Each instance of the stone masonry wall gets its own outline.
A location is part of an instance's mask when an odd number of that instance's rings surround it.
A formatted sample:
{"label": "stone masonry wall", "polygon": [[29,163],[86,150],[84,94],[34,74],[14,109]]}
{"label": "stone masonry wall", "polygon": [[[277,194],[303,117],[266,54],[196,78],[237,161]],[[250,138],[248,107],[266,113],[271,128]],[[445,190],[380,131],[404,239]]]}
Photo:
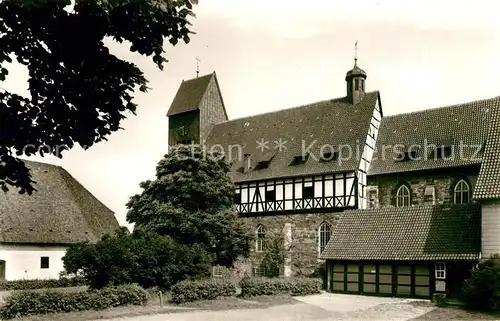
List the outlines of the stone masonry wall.
{"label": "stone masonry wall", "polygon": [[[291,228],[291,246],[289,257],[291,272],[291,276],[304,275],[310,275],[323,261],[319,259],[318,244],[319,235],[318,230],[321,223],[326,222],[330,224],[331,230],[333,230],[340,216],[340,213],[312,213],[310,214],[297,214],[265,216],[242,217],[249,229],[255,234],[259,225],[263,225],[266,229],[266,238],[271,238],[277,235],[286,239],[284,226],[288,223]],[[250,258],[237,262],[235,272],[239,278],[245,275],[252,275],[253,267],[259,266],[266,252],[256,252],[255,241],[251,247],[251,253]],[[286,241],[290,241],[289,237]]]}
{"label": "stone masonry wall", "polygon": [[435,204],[448,204],[453,203],[453,189],[456,183],[461,179],[465,179],[471,187],[471,196],[474,189],[479,171],[479,167],[466,167],[450,170],[433,171],[414,173],[401,173],[371,177],[368,177],[368,197],[373,196],[374,200],[368,208],[394,206],[395,204],[395,197],[397,189],[404,183],[411,188],[411,199],[412,205],[424,205],[429,204],[425,199],[425,193],[426,187],[434,188],[435,200]]}

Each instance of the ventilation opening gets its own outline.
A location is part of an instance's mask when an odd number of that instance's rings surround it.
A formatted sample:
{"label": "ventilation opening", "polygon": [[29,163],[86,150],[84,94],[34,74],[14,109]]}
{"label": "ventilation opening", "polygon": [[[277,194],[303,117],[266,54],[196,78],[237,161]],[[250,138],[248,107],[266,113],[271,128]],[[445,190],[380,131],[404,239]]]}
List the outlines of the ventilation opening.
{"label": "ventilation opening", "polygon": [[309,156],[308,154],[306,155],[295,156],[292,161],[289,165],[290,166],[295,166],[303,164],[306,162]]}
{"label": "ventilation opening", "polygon": [[269,161],[260,161],[260,163],[259,161],[255,167],[256,170],[260,170],[263,169],[268,168],[269,164]]}
{"label": "ventilation opening", "polygon": [[236,171],[240,173],[244,173],[245,172],[245,168],[242,166],[243,167],[239,167]]}
{"label": "ventilation opening", "polygon": [[338,160],[338,152],[323,152],[320,159],[321,162],[335,161]]}
{"label": "ventilation opening", "polygon": [[407,151],[398,153],[395,159],[396,161],[401,162],[406,162],[411,160],[415,160],[417,155],[417,151],[415,150],[409,150]]}

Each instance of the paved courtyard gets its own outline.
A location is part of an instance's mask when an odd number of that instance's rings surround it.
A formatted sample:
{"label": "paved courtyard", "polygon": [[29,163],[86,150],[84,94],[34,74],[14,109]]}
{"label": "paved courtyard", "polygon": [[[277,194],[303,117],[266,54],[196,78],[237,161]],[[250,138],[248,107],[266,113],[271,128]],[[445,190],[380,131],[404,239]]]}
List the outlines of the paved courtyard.
{"label": "paved courtyard", "polygon": [[161,321],[165,320],[182,321],[202,320],[211,321],[257,320],[262,321],[284,321],[315,320],[319,321],[336,320],[379,320],[400,321],[409,320],[429,312],[435,308],[408,304],[410,300],[390,298],[372,297],[324,293],[317,295],[296,298],[299,302],[295,304],[289,304],[259,309],[246,309],[219,311],[190,311],[166,314],[115,319],[115,321]]}

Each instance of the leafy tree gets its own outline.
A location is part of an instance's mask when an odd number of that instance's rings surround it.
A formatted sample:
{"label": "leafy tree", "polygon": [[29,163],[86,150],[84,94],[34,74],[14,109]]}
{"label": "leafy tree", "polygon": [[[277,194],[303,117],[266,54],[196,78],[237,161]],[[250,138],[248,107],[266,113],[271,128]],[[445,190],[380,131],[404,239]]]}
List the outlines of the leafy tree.
{"label": "leafy tree", "polygon": [[234,206],[235,193],[234,186],[228,175],[230,165],[219,155],[207,152],[199,145],[184,146],[180,145],[172,148],[157,165],[155,180],[142,182],[140,185],[143,190],[141,194],[133,196],[127,204],[128,209],[127,220],[135,224],[135,228],[150,232],[154,231],[162,235],[168,235],[180,243],[185,244],[203,244],[207,251],[214,254],[214,263],[223,266],[232,266],[238,256],[248,256],[251,237],[236,213]]}
{"label": "leafy tree", "polygon": [[83,275],[92,288],[100,288],[110,285],[116,285],[132,283],[136,283],[144,287],[160,286],[167,289],[176,283],[189,278],[208,276],[210,271],[212,257],[199,245],[190,246],[179,244],[167,236],[161,236],[154,233],[146,234],[139,232],[135,232],[131,234],[121,233],[114,236],[106,236],[99,242],[95,244],[79,244],[71,246],[63,258],[64,266],[67,273]]}
{"label": "leafy tree", "polygon": [[286,259],[286,254],[289,249],[285,246],[283,237],[280,237],[280,234],[269,239],[266,243],[266,250],[260,266],[265,272],[266,277],[274,278],[280,276]]}
{"label": "leafy tree", "polygon": [[0,4],[0,82],[9,74],[5,64],[12,62],[14,57],[21,64],[26,66],[29,72],[29,98],[5,91],[0,92],[0,188],[6,191],[9,185],[20,188],[21,193],[33,191],[32,180],[25,165],[17,156],[27,156],[46,153],[61,157],[63,151],[70,149],[77,143],[85,149],[107,138],[113,132],[118,130],[127,113],[135,113],[137,107],[133,100],[134,89],[138,87],[141,92],[147,92],[147,81],[140,69],[132,63],[118,58],[109,52],[103,41],[104,38],[111,38],[120,43],[126,41],[130,46],[130,51],[150,57],[161,70],[165,61],[163,45],[165,39],[175,46],[180,40],[189,43],[190,28],[189,16],[193,16],[192,7],[198,0],[2,0]]}
{"label": "leafy tree", "polygon": [[500,308],[500,258],[497,254],[488,259],[478,264],[477,268],[472,271],[470,278],[465,281],[463,285],[462,292],[463,299],[467,307],[473,309],[486,311],[491,310],[495,310]]}

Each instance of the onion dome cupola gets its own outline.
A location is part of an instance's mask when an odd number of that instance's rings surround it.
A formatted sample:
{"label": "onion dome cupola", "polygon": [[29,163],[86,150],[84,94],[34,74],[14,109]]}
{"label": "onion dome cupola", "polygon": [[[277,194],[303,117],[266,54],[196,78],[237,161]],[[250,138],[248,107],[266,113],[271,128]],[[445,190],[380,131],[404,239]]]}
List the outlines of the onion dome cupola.
{"label": "onion dome cupola", "polygon": [[345,78],[347,85],[347,97],[350,103],[355,104],[359,103],[362,100],[365,93],[365,82],[367,75],[365,71],[358,67],[357,62],[357,56],[353,59],[355,60],[354,67],[348,71]]}

